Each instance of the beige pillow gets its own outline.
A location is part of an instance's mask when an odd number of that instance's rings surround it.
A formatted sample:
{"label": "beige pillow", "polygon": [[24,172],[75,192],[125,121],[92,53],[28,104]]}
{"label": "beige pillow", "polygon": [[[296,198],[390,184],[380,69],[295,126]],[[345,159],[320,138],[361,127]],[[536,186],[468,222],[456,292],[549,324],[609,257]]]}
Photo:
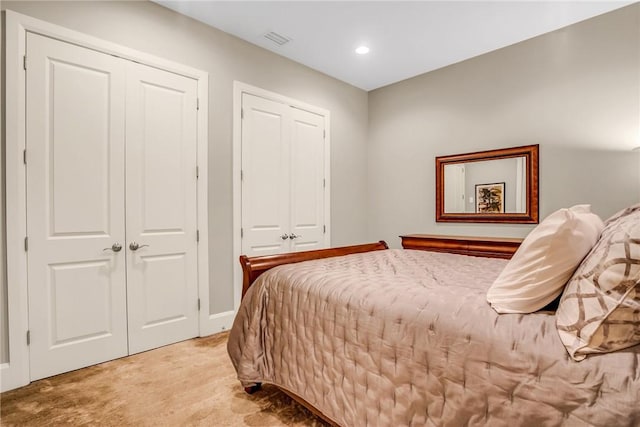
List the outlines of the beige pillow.
{"label": "beige pillow", "polygon": [[640,203],[618,213],[607,221],[600,239],[569,281],[561,299],[556,315],[556,321],[559,335],[569,354],[576,360],[581,360],[591,353],[604,353],[640,344]]}
{"label": "beige pillow", "polygon": [[590,205],[578,205],[570,208],[563,208],[553,213],[543,220],[524,240],[522,244],[488,291],[487,300],[498,313],[530,313],[541,309],[558,297],[569,279],[582,260],[596,242],[603,228],[603,221],[590,210]]}

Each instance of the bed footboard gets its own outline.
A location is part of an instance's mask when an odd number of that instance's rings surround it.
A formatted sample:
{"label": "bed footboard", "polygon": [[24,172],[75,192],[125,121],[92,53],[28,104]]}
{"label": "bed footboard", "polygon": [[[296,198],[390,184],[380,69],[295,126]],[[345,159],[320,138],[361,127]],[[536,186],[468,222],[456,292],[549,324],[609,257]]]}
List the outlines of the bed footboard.
{"label": "bed footboard", "polygon": [[242,296],[243,298],[249,288],[253,283],[261,274],[270,269],[279,265],[294,263],[311,260],[366,252],[388,249],[386,242],[380,241],[375,243],[349,246],[309,251],[298,252],[254,257],[240,256],[240,261],[243,272],[243,280]]}

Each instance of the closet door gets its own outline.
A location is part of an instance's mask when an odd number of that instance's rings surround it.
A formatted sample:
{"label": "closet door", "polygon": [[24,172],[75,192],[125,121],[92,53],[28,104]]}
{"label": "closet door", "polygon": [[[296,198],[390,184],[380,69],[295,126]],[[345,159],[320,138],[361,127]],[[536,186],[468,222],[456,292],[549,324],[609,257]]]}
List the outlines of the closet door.
{"label": "closet door", "polygon": [[26,108],[27,126],[26,154],[27,162],[27,208],[30,358],[31,380],[37,379],[127,355],[125,260],[125,245],[124,200],[124,136],[125,62],[118,58],[34,34],[27,33],[27,55],[28,59]]}
{"label": "closet door", "polygon": [[292,251],[299,251],[320,249],[325,247],[324,242],[324,201],[325,194],[324,165],[324,154],[325,132],[324,117],[301,109],[291,108],[292,118],[291,165],[291,213],[290,238]]}
{"label": "closet door", "polygon": [[242,253],[251,256],[275,254],[289,251],[290,215],[290,172],[291,154],[290,150],[291,130],[291,115],[290,106],[244,93],[242,97],[242,107],[243,111],[242,128],[242,225],[243,232],[242,245]]}
{"label": "closet door", "polygon": [[198,330],[197,250],[196,225],[196,154],[197,82],[189,78],[136,63],[127,63],[126,155],[127,161],[126,184],[127,258],[129,353],[135,353],[197,336]]}

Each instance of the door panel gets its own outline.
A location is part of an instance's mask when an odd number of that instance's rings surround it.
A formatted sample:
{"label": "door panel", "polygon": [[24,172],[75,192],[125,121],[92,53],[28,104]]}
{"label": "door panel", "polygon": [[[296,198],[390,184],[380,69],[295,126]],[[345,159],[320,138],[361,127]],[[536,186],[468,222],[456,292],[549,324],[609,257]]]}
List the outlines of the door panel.
{"label": "door panel", "polygon": [[[129,318],[129,348],[131,354],[197,336],[198,332],[197,246],[196,237],[196,104],[197,84],[195,80],[136,63],[127,63],[127,98],[126,127],[127,181],[126,185],[127,221],[127,270]],[[128,246],[134,242],[141,246],[134,251]]]}
{"label": "door panel", "polygon": [[110,250],[114,243],[124,244],[124,106],[125,88],[123,60],[73,45],[29,33],[27,39],[29,66],[27,74],[27,227],[29,235],[28,266],[29,296],[29,324],[32,340],[30,350],[31,379],[33,380],[127,355],[125,264],[124,253]]}
{"label": "door panel", "polygon": [[[186,275],[187,260],[184,253],[153,256],[139,255],[139,261],[145,273],[142,277],[143,282],[138,284],[145,295],[144,299],[146,303],[143,308],[145,309],[143,329],[153,327],[167,323],[184,321],[188,312],[188,297],[189,293],[188,284],[184,279]],[[175,286],[162,286],[166,282],[173,284]],[[172,304],[165,304],[168,300]]]}
{"label": "door panel", "polygon": [[[192,147],[185,147],[195,135],[183,135],[182,122],[193,118],[185,116],[187,107],[195,109],[189,102],[194,100],[184,97],[195,93],[187,94],[180,89],[168,88],[151,82],[140,81],[137,89],[142,98],[141,111],[138,112],[143,120],[144,137],[140,139],[141,161],[134,166],[140,167],[138,178],[142,179],[139,196],[143,213],[141,228],[142,233],[173,232],[185,233],[187,228],[185,210],[186,197],[190,195],[184,192],[185,179],[193,183],[195,163],[195,154]],[[183,170],[190,167],[191,171]],[[190,172],[187,177],[184,172]]]}
{"label": "door panel", "polygon": [[291,231],[295,237],[291,241],[291,251],[311,250],[324,248],[324,117],[301,109],[292,108],[292,132],[291,151],[292,155],[291,170]]}
{"label": "door panel", "polygon": [[[51,344],[52,348],[96,338],[108,336],[111,318],[110,305],[104,303],[111,299],[111,290],[114,284],[108,274],[102,274],[109,270],[109,263],[106,259],[101,261],[73,262],[49,265],[50,271],[47,290],[50,296]],[[78,300],[83,303],[77,305]],[[84,319],[80,323],[77,319]]]}
{"label": "door panel", "polygon": [[48,117],[51,121],[49,132],[50,139],[49,168],[51,222],[50,227],[53,237],[80,233],[88,235],[108,235],[109,175],[109,131],[110,123],[109,110],[111,73],[100,70],[93,69],[81,64],[75,64],[64,62],[56,58],[49,58],[48,71],[49,75],[51,111],[56,113]]}
{"label": "door panel", "polygon": [[244,231],[242,242],[242,253],[251,256],[265,255],[286,252],[289,247],[289,241],[280,236],[288,236],[290,216],[289,207],[290,188],[289,183],[290,143],[289,106],[248,94],[242,94],[243,111],[242,132],[242,227]]}

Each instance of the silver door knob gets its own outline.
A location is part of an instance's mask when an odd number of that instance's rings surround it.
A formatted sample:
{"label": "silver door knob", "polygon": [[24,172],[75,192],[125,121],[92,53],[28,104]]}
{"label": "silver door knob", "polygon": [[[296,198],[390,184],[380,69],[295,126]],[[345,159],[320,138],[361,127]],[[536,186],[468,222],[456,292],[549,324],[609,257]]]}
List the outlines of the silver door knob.
{"label": "silver door knob", "polygon": [[147,244],[139,245],[137,242],[133,241],[132,241],[129,246],[129,249],[133,251],[135,251],[141,248],[150,246]]}
{"label": "silver door knob", "polygon": [[116,242],[112,246],[108,248],[104,248],[103,251],[105,251],[110,250],[114,252],[118,252],[122,249],[122,245]]}
{"label": "silver door knob", "polygon": [[290,237],[286,234],[284,234],[279,237],[283,240],[289,239],[288,238]]}
{"label": "silver door knob", "polygon": [[292,239],[292,240],[303,236],[301,235],[297,235],[293,233],[289,235],[289,238]]}

